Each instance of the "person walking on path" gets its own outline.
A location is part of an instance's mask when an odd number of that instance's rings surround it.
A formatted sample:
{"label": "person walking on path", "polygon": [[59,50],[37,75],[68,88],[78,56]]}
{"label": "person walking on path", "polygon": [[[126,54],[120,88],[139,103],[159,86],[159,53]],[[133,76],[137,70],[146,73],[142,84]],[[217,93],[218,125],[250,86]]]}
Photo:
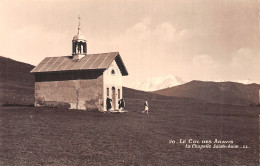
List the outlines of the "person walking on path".
{"label": "person walking on path", "polygon": [[146,112],[148,116],[149,105],[148,107],[148,101],[146,100],[144,104],[144,111],[141,112],[144,113]]}

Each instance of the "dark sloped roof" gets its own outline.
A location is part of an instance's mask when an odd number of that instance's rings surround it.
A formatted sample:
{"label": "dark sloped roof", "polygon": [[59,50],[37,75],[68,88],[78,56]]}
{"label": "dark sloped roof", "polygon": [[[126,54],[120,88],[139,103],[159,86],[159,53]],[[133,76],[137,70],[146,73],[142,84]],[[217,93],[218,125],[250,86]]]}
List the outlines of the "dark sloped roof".
{"label": "dark sloped roof", "polygon": [[36,73],[55,72],[67,71],[84,70],[103,70],[108,68],[113,61],[114,60],[115,60],[123,76],[128,75],[128,74],[127,70],[119,54],[119,52],[109,52],[111,53],[90,54],[85,55],[83,58],[79,59],[73,59],[72,56],[51,57],[47,57],[40,62],[31,72],[32,73]]}

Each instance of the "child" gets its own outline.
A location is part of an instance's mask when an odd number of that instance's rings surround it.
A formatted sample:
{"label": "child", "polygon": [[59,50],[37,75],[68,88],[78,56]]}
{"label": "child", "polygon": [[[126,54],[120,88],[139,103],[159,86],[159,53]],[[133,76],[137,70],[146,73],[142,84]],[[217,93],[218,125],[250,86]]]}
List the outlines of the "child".
{"label": "child", "polygon": [[148,107],[148,101],[146,100],[144,104],[144,111],[141,112],[144,113],[146,112],[148,116],[149,105]]}

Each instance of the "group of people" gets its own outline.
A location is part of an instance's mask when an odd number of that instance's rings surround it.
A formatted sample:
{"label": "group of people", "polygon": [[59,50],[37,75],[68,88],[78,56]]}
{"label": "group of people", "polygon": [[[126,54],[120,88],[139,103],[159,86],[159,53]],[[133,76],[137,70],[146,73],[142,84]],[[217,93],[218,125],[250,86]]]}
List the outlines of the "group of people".
{"label": "group of people", "polygon": [[[125,106],[125,102],[124,99],[120,99],[118,102],[118,106],[119,110],[120,111],[124,110]],[[107,111],[110,112],[111,107],[112,109],[112,105],[111,102],[112,104],[112,99],[108,97],[107,97],[106,101]]]}
{"label": "group of people", "polygon": [[[118,101],[118,105],[119,111],[120,111],[124,110],[125,106],[125,101],[123,98]],[[107,96],[106,103],[107,111],[110,112],[111,107],[112,109],[112,105],[111,102],[112,104],[112,99],[108,97]],[[142,113],[146,113],[148,116],[149,105],[148,107],[148,103],[147,99],[144,103],[144,111],[143,109]]]}

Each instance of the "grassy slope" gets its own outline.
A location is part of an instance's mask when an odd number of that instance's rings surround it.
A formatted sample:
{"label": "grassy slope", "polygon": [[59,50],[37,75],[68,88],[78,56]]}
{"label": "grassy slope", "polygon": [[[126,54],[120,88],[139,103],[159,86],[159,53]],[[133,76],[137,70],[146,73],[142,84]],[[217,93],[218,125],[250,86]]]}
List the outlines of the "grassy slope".
{"label": "grassy slope", "polygon": [[191,82],[178,86],[161,90],[154,92],[161,95],[173,96],[184,97],[188,97],[202,100],[213,103],[233,104],[236,105],[248,105],[254,103],[258,103],[258,96],[259,96],[258,92],[260,88],[260,85],[254,84],[246,85],[238,83],[230,82],[221,82],[223,83],[213,82],[191,81]]}
{"label": "grassy slope", "polygon": [[33,104],[34,100],[34,78],[32,74],[30,74],[30,72],[33,68],[34,66],[24,63],[12,60],[12,59],[5,58],[0,56],[0,105],[5,104],[20,104],[29,105]]}
{"label": "grassy slope", "polygon": [[[65,110],[45,108],[15,107],[4,107],[0,112],[0,128],[1,132],[0,139],[0,165],[199,165],[258,165],[258,120],[257,111],[259,114],[259,108],[209,104],[192,104],[180,101],[156,101],[150,102],[150,115],[141,114],[143,100],[136,100],[134,103],[126,99],[129,112],[122,114],[106,114],[95,112],[88,112],[72,110]],[[169,144],[170,139],[178,140],[181,139],[216,139],[233,140],[235,144],[244,145],[248,145],[251,149],[185,149],[183,145],[179,144]]]}

